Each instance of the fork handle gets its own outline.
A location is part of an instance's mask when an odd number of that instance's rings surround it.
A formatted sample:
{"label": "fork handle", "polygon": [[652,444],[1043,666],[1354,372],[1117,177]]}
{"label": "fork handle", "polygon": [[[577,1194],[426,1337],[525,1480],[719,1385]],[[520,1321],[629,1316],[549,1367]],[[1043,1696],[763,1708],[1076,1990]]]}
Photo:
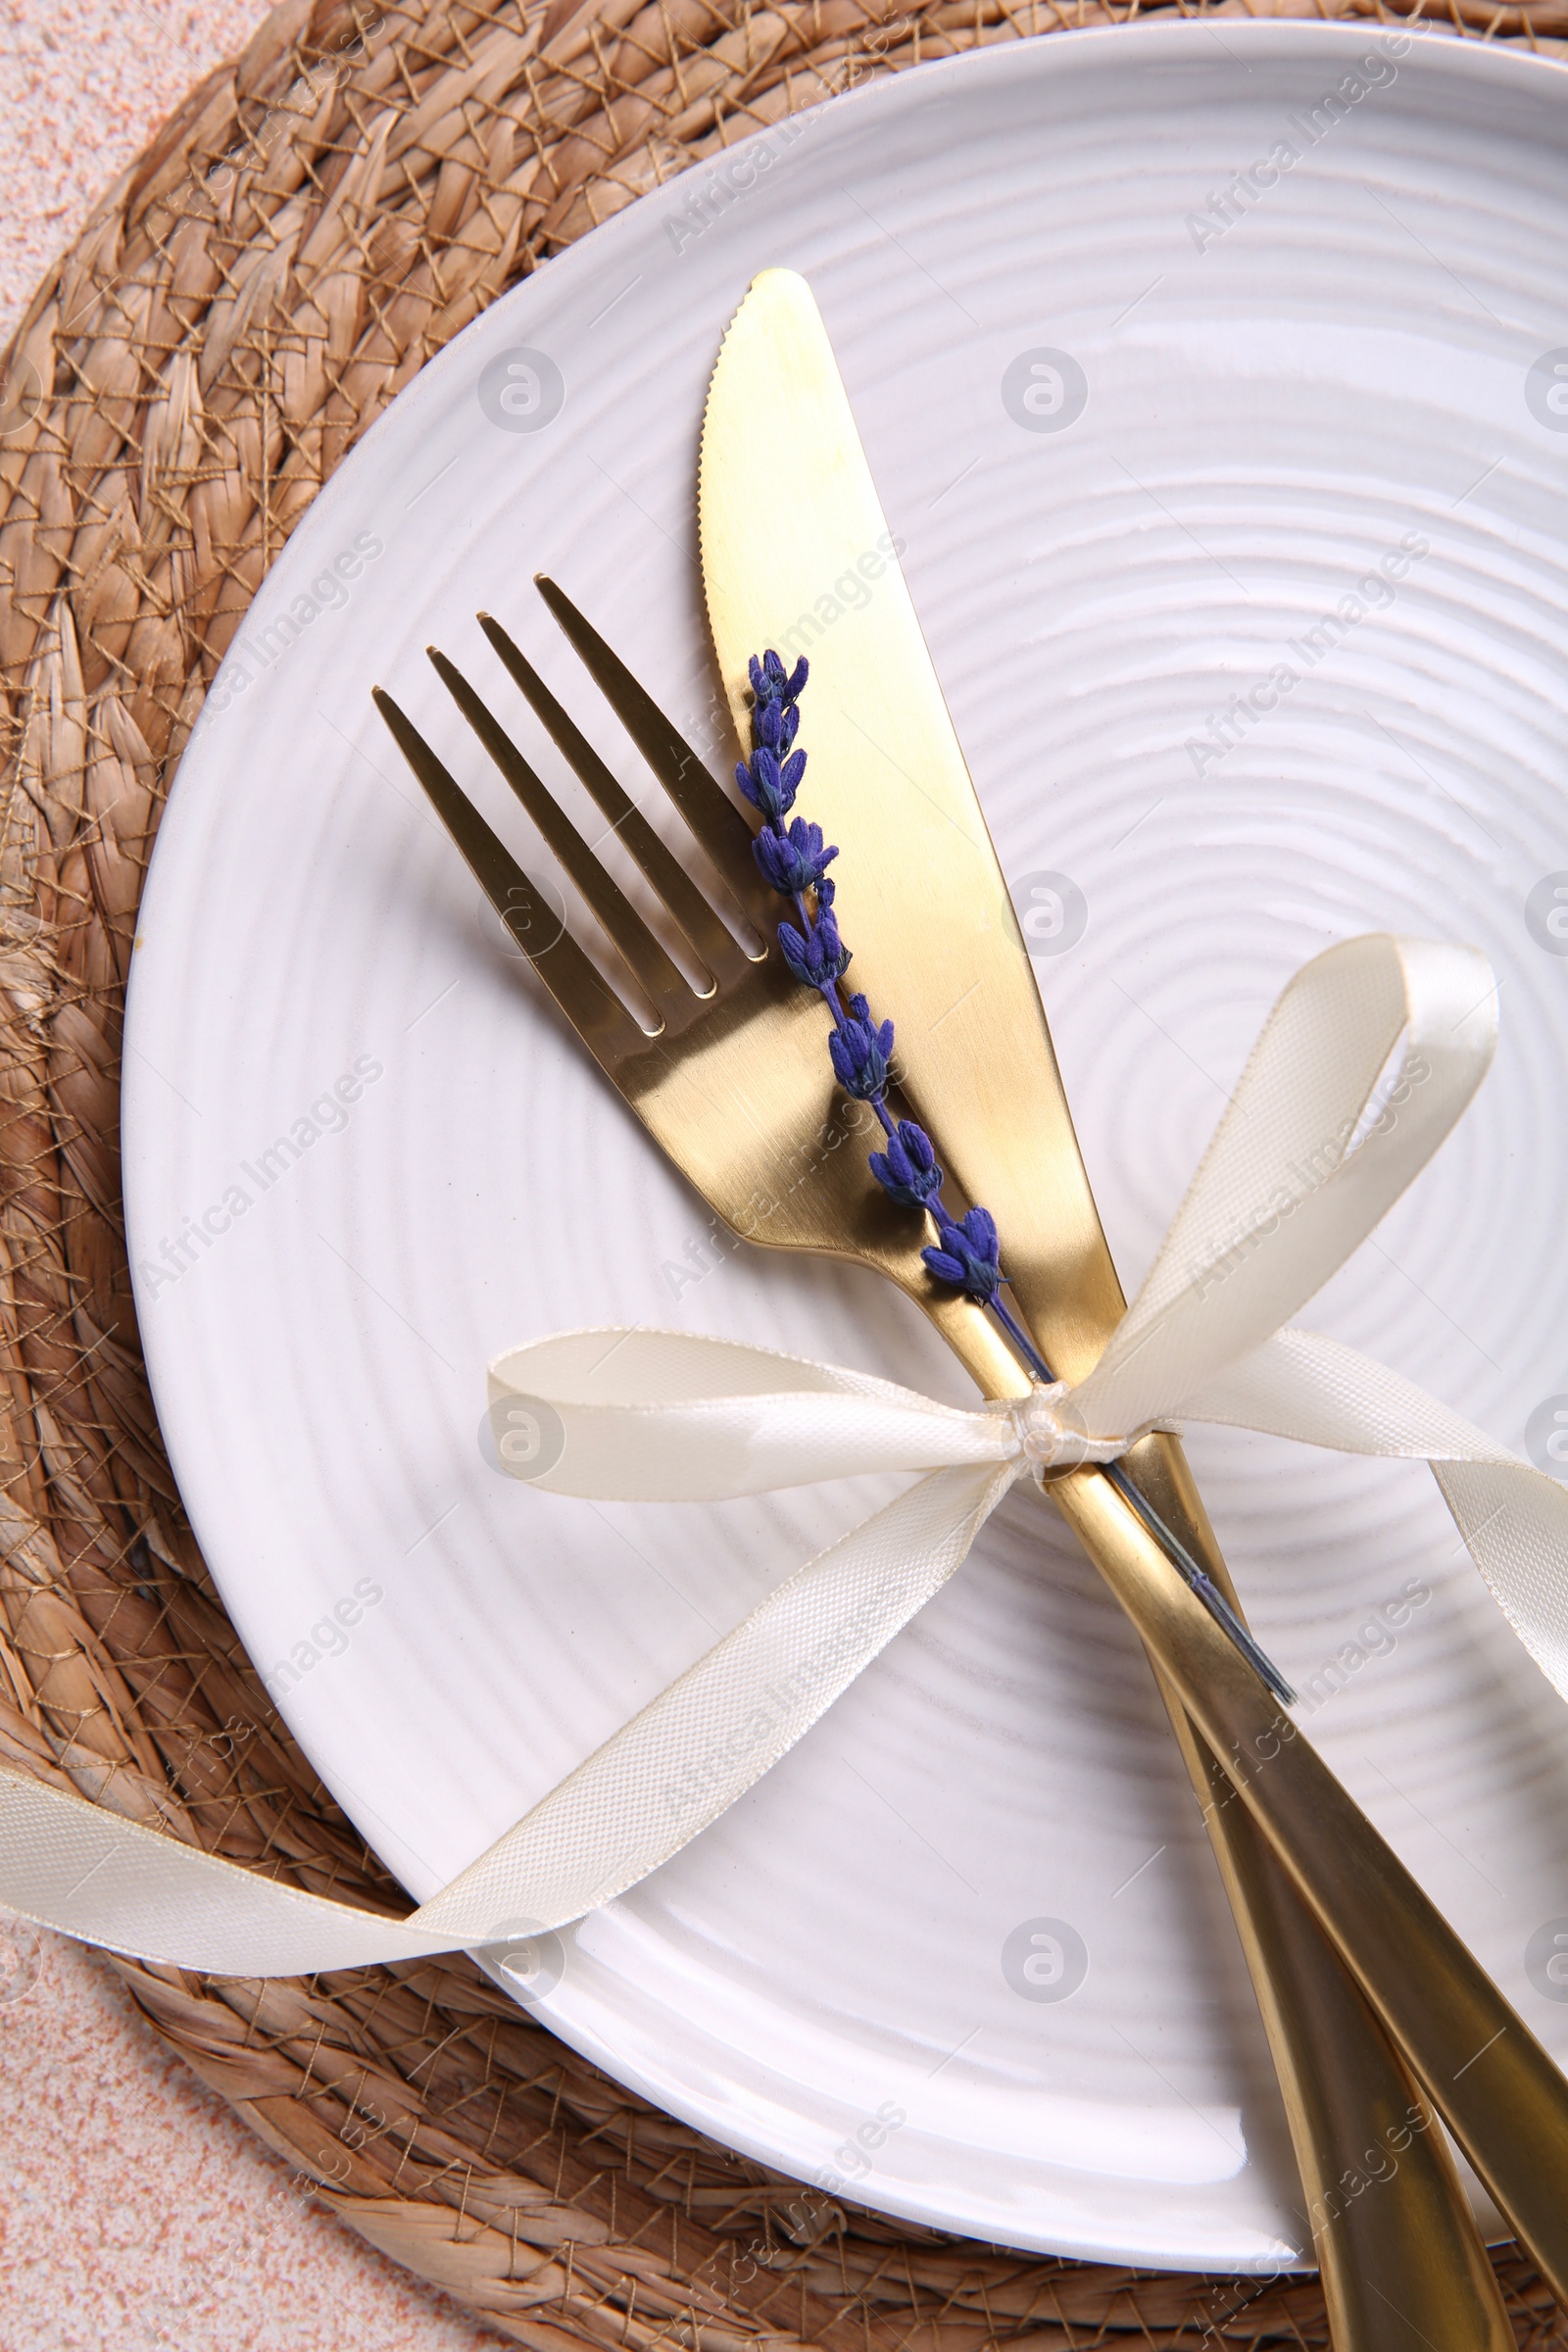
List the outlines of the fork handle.
{"label": "fork handle", "polygon": [[1568,2304],[1568,2082],[1415,1881],[1161,1552],[1108,1480],[1081,1469],[1050,1482],[1046,1491],[1071,1525],[1223,1769],[1224,1785],[1209,1800],[1222,1811],[1244,1804],[1364,1992],[1386,2031],[1561,2303]]}

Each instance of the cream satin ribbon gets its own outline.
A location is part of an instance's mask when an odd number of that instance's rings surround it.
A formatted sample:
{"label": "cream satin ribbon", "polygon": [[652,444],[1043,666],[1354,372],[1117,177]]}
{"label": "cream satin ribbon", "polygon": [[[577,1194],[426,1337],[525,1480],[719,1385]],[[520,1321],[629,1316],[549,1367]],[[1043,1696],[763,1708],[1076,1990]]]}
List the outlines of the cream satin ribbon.
{"label": "cream satin ribbon", "polygon": [[908,1491],[792,1576],[436,1896],[401,1921],[295,1891],[13,1772],[0,1769],[0,1904],[91,1942],[221,1975],[294,1975],[488,1944],[566,1923],[634,1885],[712,1821],[801,1737],[961,1564],[980,1527],[1019,1477],[1052,1464],[1113,1458],[1148,1428],[1175,1420],[1231,1423],[1354,1452],[1427,1458],[1471,1553],[1533,1658],[1568,1698],[1568,1494],[1411,1383],[1333,1340],[1282,1326],[1355,1249],[1435,1152],[1482,1081],[1496,1043],[1495,983],[1474,951],[1374,935],[1334,948],[1303,968],[1279,999],[1147,1280],[1091,1376],[1075,1389],[1039,1389],[1025,1403],[956,1409],[881,1379],[726,1342],[641,1330],[574,1332],[518,1348],[492,1367],[491,1393],[510,1465],[543,1489],[603,1499],[712,1499],[874,1469],[926,1472]]}

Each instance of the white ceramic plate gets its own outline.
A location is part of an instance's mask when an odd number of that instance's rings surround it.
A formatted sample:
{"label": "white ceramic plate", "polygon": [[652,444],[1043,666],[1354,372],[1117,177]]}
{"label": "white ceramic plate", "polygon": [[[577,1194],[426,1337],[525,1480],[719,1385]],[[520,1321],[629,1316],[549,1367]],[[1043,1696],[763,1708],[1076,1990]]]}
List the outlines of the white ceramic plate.
{"label": "white ceramic plate", "polygon": [[[161,1418],[196,1529],[243,1638],[325,1781],[416,1896],[447,1880],[797,1562],[887,1492],[869,1482],[713,1508],[599,1509],[509,1483],[479,1444],[486,1358],[550,1329],[624,1319],[746,1337],[963,1392],[915,1312],[866,1277],[710,1248],[710,1220],[576,1052],[422,806],[368,701],[391,684],[522,854],[541,857],[422,660],[432,637],[466,663],[554,777],[564,773],[481,643],[475,608],[502,614],[630,777],[635,771],[527,583],[550,568],[718,763],[724,760],[695,562],[694,454],[708,372],[727,318],[759,267],[791,264],[816,288],[1002,855],[1024,908],[1093,1178],[1125,1280],[1140,1278],[1273,993],[1330,940],[1383,926],[1478,942],[1502,978],[1502,1052],[1463,1132],[1311,1315],[1539,1455],[1568,1376],[1560,1126],[1568,1081],[1568,943],[1548,919],[1568,857],[1561,697],[1568,174],[1560,70],[1468,43],[1233,22],[1011,45],[877,85],[639,204],[513,293],[417,378],[306,515],[246,623],[184,760],[147,893],[126,1053],[126,1189],[142,1323]],[[568,1934],[534,1987],[553,2028],[624,2081],[740,2149],[896,2213],[1008,2244],[1165,2265],[1269,2269],[1304,2242],[1263,2039],[1200,1824],[1141,1655],[1090,1570],[1025,1501],[994,1522],[964,1574],[756,1792],[654,1880]],[[1466,1564],[1427,1474],[1203,1431],[1192,1452],[1255,1623],[1306,1695],[1311,1736],[1549,2045],[1568,2056],[1568,1992],[1544,1964],[1568,1904],[1568,1723]],[[1226,750],[1207,719],[1271,677]]]}

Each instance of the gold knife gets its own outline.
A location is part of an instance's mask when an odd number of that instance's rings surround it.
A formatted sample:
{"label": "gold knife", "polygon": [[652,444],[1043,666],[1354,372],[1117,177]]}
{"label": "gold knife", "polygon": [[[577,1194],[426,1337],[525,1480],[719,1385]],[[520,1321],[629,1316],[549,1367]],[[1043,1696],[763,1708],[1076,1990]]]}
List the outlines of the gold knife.
{"label": "gold knife", "polygon": [[[700,494],[704,575],[722,678],[743,742],[748,735],[747,658],[768,646],[810,659],[808,809],[842,846],[840,904],[860,985],[880,1013],[897,1012],[904,1090],[936,1137],[958,1193],[997,1215],[1014,1297],[1054,1372],[1073,1382],[1088,1374],[1125,1306],[1083,1166],[1030,963],[897,557],[824,327],[806,280],[786,270],[760,275],[730,328],[713,375],[704,426]],[[1515,2339],[1441,2130],[1388,2035],[1153,1660],[1234,1910],[1280,2080],[1337,2345],[1345,2352],[1388,2346],[1396,2316],[1440,2352],[1509,2352]],[[1228,1575],[1177,1440],[1154,1436],[1126,1458],[1137,1486],[1232,1600]],[[1068,1512],[1095,1557],[1093,1513]],[[1351,2195],[1371,2167],[1379,2185]],[[970,985],[955,1002],[954,972]]]}

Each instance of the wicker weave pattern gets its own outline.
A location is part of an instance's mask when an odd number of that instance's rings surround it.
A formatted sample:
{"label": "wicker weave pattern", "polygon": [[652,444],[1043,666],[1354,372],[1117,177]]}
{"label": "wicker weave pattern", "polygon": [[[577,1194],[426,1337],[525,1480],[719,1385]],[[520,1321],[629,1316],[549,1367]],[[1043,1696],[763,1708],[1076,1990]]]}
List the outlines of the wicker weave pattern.
{"label": "wicker weave pattern", "polygon": [[[142,1374],[124,1258],[117,1153],[120,1018],[140,885],[166,786],[218,663],[290,527],[357,437],[428,358],[517,276],[662,179],[743,134],[866,76],[990,42],[1120,18],[1100,0],[521,0],[488,6],[283,0],[242,57],[194,91],[42,286],[14,343],[0,395],[0,707],[7,769],[0,854],[0,1755],[135,1817],[319,1890],[392,1904],[396,1896],[290,1742],[227,1625],[182,1516]],[[220,1983],[126,1964],[122,1974],[156,2026],[362,2233],[530,2346],[817,2344],[933,2351],[1327,2342],[1316,2282],[1192,2281],[1019,2257],[887,2224],[767,2176],[634,2100],[542,2032],[461,1960],[303,1983]],[[1453,30],[1563,47],[1568,0],[1446,0]],[[1540,2280],[1515,2257],[1500,2261],[1523,2344],[1564,2341]],[[1285,0],[1265,13],[1385,15],[1379,0]]]}

